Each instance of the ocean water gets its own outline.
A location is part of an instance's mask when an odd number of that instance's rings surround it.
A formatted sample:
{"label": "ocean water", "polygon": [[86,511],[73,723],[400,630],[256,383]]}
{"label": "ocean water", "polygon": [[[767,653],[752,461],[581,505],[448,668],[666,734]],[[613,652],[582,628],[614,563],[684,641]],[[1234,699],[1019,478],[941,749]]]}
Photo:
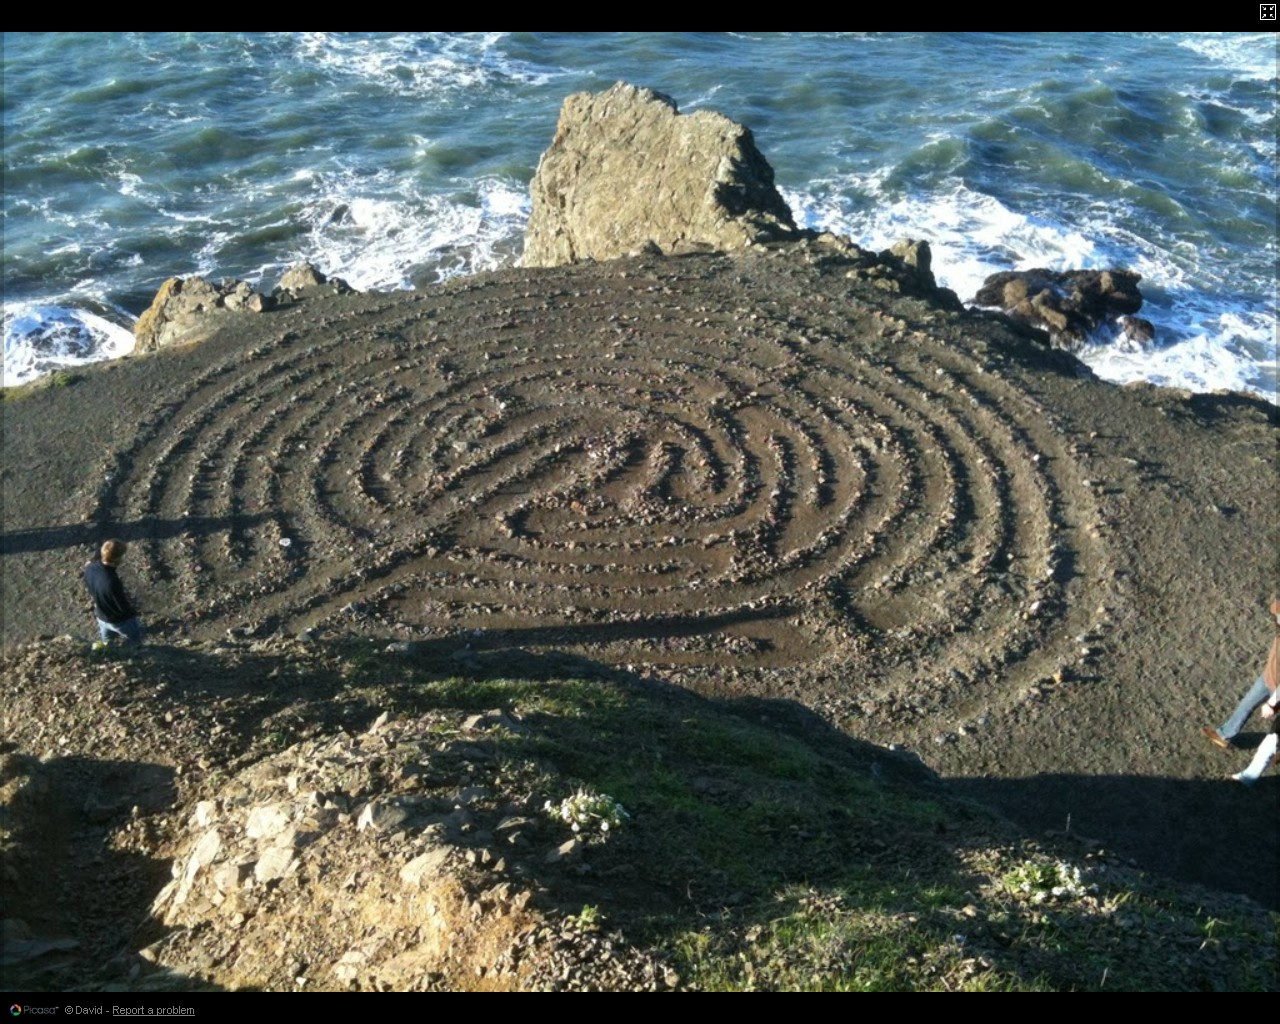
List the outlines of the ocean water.
{"label": "ocean water", "polygon": [[241,277],[269,289],[286,266],[303,258],[363,289],[400,289],[514,263],[520,254],[530,180],[565,95],[625,80],[669,93],[683,110],[714,108],[750,126],[800,224],[837,231],[877,250],[907,236],[929,239],[939,280],[969,300],[986,275],[1006,269],[1122,266],[1138,271],[1157,341],[1145,348],[1121,344],[1105,329],[1082,355],[1100,376],[1119,381],[1141,379],[1198,390],[1236,389],[1277,400],[1277,43],[1275,34],[518,34],[5,34],[4,39],[4,386],[17,384],[59,367],[119,356],[132,348],[131,324],[167,276]]}

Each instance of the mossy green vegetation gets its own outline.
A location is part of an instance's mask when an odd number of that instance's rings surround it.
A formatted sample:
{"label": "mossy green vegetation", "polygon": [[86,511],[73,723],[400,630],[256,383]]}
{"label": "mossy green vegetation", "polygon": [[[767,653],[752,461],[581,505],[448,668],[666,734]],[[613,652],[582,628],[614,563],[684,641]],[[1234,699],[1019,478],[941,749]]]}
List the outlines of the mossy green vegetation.
{"label": "mossy green vegetation", "polygon": [[79,383],[85,379],[85,374],[69,370],[58,370],[43,376],[27,384],[9,387],[0,388],[0,401],[11,402],[19,400],[41,390],[71,387]]}

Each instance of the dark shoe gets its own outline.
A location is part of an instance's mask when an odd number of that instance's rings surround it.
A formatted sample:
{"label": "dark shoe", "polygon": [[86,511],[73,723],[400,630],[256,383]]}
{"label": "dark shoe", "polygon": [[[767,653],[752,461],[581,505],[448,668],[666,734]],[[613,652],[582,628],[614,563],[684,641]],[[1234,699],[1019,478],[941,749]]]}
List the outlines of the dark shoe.
{"label": "dark shoe", "polygon": [[1211,743],[1223,750],[1231,750],[1231,743],[1221,735],[1215,728],[1209,727],[1204,727],[1201,732]]}

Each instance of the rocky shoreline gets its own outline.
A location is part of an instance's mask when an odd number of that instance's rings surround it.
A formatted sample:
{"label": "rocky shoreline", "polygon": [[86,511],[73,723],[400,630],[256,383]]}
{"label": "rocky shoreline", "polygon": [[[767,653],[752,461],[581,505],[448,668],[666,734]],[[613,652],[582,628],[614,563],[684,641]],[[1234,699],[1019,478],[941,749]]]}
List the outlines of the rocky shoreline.
{"label": "rocky shoreline", "polygon": [[[38,682],[48,672],[65,700],[119,673],[129,714],[141,720],[153,665],[157,693],[180,685],[187,644],[219,664],[246,645],[325,651],[356,641],[476,682],[538,658],[570,658],[573,669],[677,686],[730,711],[797,706],[850,743],[914,752],[957,798],[997,808],[1027,837],[1076,842],[1152,872],[1278,905],[1276,846],[1257,833],[1274,827],[1275,777],[1247,793],[1224,778],[1241,765],[1199,740],[1198,726],[1220,719],[1258,669],[1271,635],[1263,601],[1277,584],[1275,408],[1254,398],[1105,385],[1037,330],[963,305],[934,286],[926,245],[873,255],[833,236],[751,240],[728,254],[713,239],[619,238],[622,254],[574,265],[507,270],[405,294],[353,294],[320,279],[272,304],[224,288],[243,309],[197,321],[204,336],[5,397],[3,578],[7,756],[60,760],[99,757],[92,728],[67,728],[68,745],[39,730],[67,713]],[[111,760],[161,766],[189,778],[155,810],[165,824],[150,846],[211,903],[254,877],[263,894],[282,889],[259,850],[201,859],[201,835],[231,843],[227,765],[199,766],[200,732],[166,752],[162,728],[138,729],[135,743],[113,739]],[[62,634],[87,635],[79,566],[106,535],[133,542],[125,576],[140,599],[158,661],[103,666]],[[349,709],[310,733],[281,730],[293,765],[318,759],[324,745],[373,726],[369,708]],[[308,864],[306,807],[268,837],[276,865]],[[637,954],[621,987],[666,986],[669,962]],[[430,828],[469,783],[444,778],[411,833]],[[314,812],[357,832],[362,809],[319,801]],[[493,807],[477,828],[490,834],[534,807]],[[176,897],[140,885],[173,925]],[[167,303],[204,291],[168,285]],[[112,810],[99,825],[127,827]]]}

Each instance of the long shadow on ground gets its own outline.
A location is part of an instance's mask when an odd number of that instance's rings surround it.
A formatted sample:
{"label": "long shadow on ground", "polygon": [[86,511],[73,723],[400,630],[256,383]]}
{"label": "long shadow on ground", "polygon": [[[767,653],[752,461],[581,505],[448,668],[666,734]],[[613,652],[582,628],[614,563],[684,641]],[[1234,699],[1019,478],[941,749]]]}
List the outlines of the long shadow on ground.
{"label": "long shadow on ground", "polygon": [[1224,758],[1223,780],[1192,780],[1139,776],[1050,774],[1018,779],[949,779],[949,789],[1000,810],[1030,834],[1064,835],[1070,833],[1090,838],[1146,869],[1187,882],[1250,896],[1274,910],[1280,909],[1280,845],[1277,841],[1277,823],[1280,819],[1280,777],[1270,773],[1249,789],[1225,777],[1248,762],[1251,736],[1243,736],[1241,749],[1232,761]]}
{"label": "long shadow on ground", "polygon": [[[100,987],[138,992],[210,990],[216,986],[172,972],[157,972],[135,953],[162,932],[147,917],[151,900],[170,875],[169,863],[150,850],[150,816],[170,810],[177,798],[173,769],[159,764],[69,755],[42,759],[13,750],[9,742],[0,747],[0,840],[6,877],[0,896],[0,917],[4,918],[5,938],[0,955],[0,972],[12,991],[92,991]],[[124,831],[133,831],[140,842],[124,844],[114,841]]]}
{"label": "long shadow on ground", "polygon": [[5,532],[0,537],[0,555],[78,547],[94,548],[111,537],[128,541],[161,540],[176,537],[202,537],[223,531],[239,534],[270,517],[260,512],[233,516],[195,516],[171,520],[150,519],[116,523],[91,522]]}
{"label": "long shadow on ground", "polygon": [[[518,708],[525,732],[486,734],[497,765],[533,764],[550,774],[552,790],[579,785],[618,797],[633,817],[609,843],[588,852],[589,873],[543,862],[541,849],[525,865],[544,903],[565,913],[596,905],[634,937],[682,958],[682,972],[711,987],[963,987],[969,970],[1014,987],[1252,987],[1267,970],[1255,939],[1240,939],[1241,958],[1256,981],[1224,980],[1199,903],[1181,896],[1164,904],[1131,894],[1132,873],[1111,857],[1093,861],[1111,868],[1094,875],[1092,900],[1056,905],[1052,915],[1008,893],[1004,874],[1060,858],[1081,865],[1098,850],[1071,834],[1025,837],[972,803],[1037,810],[1037,818],[1013,819],[1036,834],[1069,803],[1073,830],[1162,873],[1274,899],[1274,859],[1253,862],[1254,886],[1230,884],[1260,844],[1246,844],[1242,825],[1196,839],[1189,822],[1209,810],[1257,811],[1248,821],[1265,823],[1268,787],[1237,794],[1225,783],[1067,777],[941,782],[917,760],[850,737],[794,701],[763,699],[710,699],[577,656],[509,649],[459,652],[456,638],[410,645],[366,638],[348,643],[317,644],[301,673],[297,643],[275,652],[269,643],[223,649],[158,649],[136,663],[138,679],[162,682],[156,699],[215,710],[228,774],[304,737],[360,733],[385,711],[407,723],[416,715]],[[713,968],[687,952],[697,935]],[[1120,925],[1117,905],[1134,913],[1138,926]],[[912,960],[934,964],[935,977],[918,971]],[[544,793],[521,812],[537,813]]]}

